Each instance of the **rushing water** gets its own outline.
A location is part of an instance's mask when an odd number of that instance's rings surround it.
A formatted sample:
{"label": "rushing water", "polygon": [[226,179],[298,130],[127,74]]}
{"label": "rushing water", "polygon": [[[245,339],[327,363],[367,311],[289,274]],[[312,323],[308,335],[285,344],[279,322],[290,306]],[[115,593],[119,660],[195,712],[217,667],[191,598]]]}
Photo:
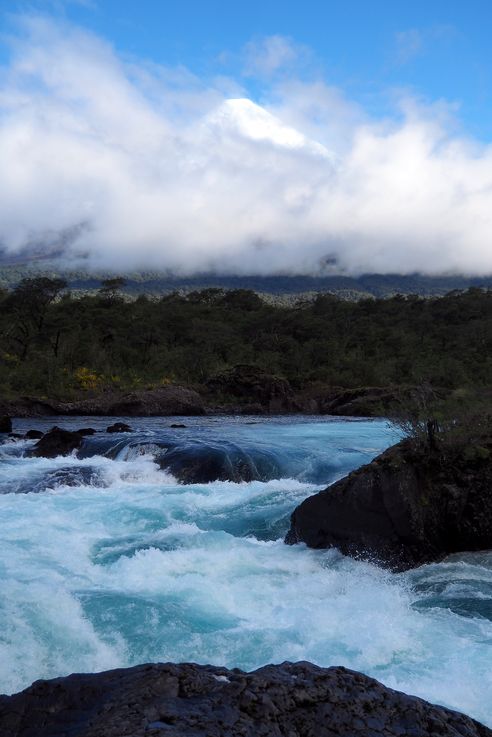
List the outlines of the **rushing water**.
{"label": "rushing water", "polygon": [[[312,418],[286,419],[185,418],[186,428],[170,429],[173,419],[130,419],[134,434],[116,435],[101,433],[86,440],[80,458],[37,459],[26,456],[34,441],[9,441],[0,446],[0,692],[15,692],[37,679],[159,660],[192,661],[252,669],[268,662],[306,659],[322,665],[344,665],[372,675],[387,685],[466,712],[492,726],[492,554],[465,554],[399,576],[341,556],[336,550],[318,551],[282,544],[291,511],[302,499],[370,459],[397,438],[386,422]],[[155,461],[169,443],[188,449],[211,448],[238,455],[260,469],[265,481],[181,485]],[[72,429],[87,425],[103,429],[109,420],[88,417],[45,421],[17,421],[14,430],[46,429],[56,423]]]}

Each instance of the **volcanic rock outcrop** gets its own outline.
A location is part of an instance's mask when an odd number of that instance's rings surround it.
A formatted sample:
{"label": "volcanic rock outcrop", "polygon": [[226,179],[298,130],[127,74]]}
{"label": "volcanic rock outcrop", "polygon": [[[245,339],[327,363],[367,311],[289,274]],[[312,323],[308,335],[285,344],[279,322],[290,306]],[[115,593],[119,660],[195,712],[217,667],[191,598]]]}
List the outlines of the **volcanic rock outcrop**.
{"label": "volcanic rock outcrop", "polygon": [[92,398],[82,399],[72,402],[64,402],[57,400],[41,400],[29,397],[25,397],[5,405],[5,409],[13,416],[24,417],[63,415],[148,416],[199,415],[205,414],[203,400],[197,392],[185,387],[172,385],[146,390],[140,390],[125,394],[119,393],[104,393]]}
{"label": "volcanic rock outcrop", "polygon": [[492,548],[492,440],[484,438],[482,444],[468,447],[451,458],[437,453],[415,451],[410,441],[404,441],[389,449],[374,460],[326,489],[308,498],[297,507],[291,516],[291,526],[286,538],[288,544],[303,542],[314,548],[336,547],[344,554],[372,560],[398,571],[440,559],[451,553]]}
{"label": "volcanic rock outcrop", "polygon": [[341,667],[321,668],[306,662],[266,666],[252,673],[194,664],[151,664],[97,674],[74,675],[49,681],[38,681],[18,695],[0,697],[0,737],[185,737],[405,737],[492,737],[492,731],[467,716],[387,688],[374,679]]}
{"label": "volcanic rock outcrop", "polygon": [[31,450],[29,455],[37,457],[53,458],[60,456],[68,455],[74,451],[79,449],[83,441],[83,436],[77,432],[72,432],[55,426],[41,438]]}
{"label": "volcanic rock outcrop", "polygon": [[206,382],[208,390],[215,395],[221,395],[225,397],[233,397],[246,404],[244,408],[248,406],[256,408],[260,413],[263,411],[276,412],[294,409],[292,401],[293,393],[290,383],[286,379],[270,374],[259,367],[241,364],[212,377]]}

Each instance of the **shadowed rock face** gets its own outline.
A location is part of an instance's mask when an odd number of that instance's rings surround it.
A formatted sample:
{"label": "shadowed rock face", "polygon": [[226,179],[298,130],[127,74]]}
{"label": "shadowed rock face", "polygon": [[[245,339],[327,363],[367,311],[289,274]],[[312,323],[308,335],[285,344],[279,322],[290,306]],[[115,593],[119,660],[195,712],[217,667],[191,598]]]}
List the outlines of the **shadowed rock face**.
{"label": "shadowed rock face", "polygon": [[0,433],[8,433],[12,432],[12,422],[10,417],[8,416],[0,416]]}
{"label": "shadowed rock face", "polygon": [[402,442],[388,450],[373,461],[321,492],[308,498],[296,508],[291,517],[291,526],[286,538],[288,544],[303,542],[314,548],[338,547],[343,554],[373,560],[396,570],[403,570],[440,559],[449,553],[492,548],[492,456],[486,448],[474,458],[460,458],[447,462],[431,455],[425,458],[413,452],[408,443]]}
{"label": "shadowed rock face", "polygon": [[196,391],[180,386],[173,385],[149,390],[136,391],[128,394],[114,393],[102,394],[98,397],[72,402],[64,402],[56,400],[42,401],[35,398],[24,397],[14,402],[0,404],[0,414],[7,411],[11,416],[24,417],[63,415],[145,416],[201,415],[205,413],[203,400]]}
{"label": "shadowed rock face", "polygon": [[52,458],[64,455],[68,455],[74,450],[78,450],[83,442],[83,437],[77,432],[68,431],[55,426],[38,441],[30,453],[32,456],[39,457]]}
{"label": "shadowed rock face", "polygon": [[258,403],[260,410],[277,411],[290,410],[294,409],[292,405],[292,388],[286,379],[272,375],[257,367],[246,365],[238,365],[231,369],[211,377],[206,383],[208,390],[212,392],[234,397],[252,403]]}
{"label": "shadowed rock face", "polygon": [[0,737],[190,737],[358,737],[439,737],[492,737],[492,731],[466,716],[386,688],[378,682],[361,674],[339,667],[323,669],[308,663],[286,664],[267,666],[251,673],[217,667],[188,664],[151,664],[97,674],[76,675],[49,681],[38,681],[20,694],[0,697]]}

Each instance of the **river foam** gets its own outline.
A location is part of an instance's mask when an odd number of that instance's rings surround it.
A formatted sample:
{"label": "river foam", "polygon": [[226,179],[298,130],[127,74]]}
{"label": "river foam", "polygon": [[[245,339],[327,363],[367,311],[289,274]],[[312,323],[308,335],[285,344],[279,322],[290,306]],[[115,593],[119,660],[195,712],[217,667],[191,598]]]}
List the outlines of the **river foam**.
{"label": "river foam", "polygon": [[[251,669],[268,662],[306,659],[322,665],[344,665],[374,676],[390,686],[463,711],[492,726],[492,557],[487,553],[456,556],[438,564],[397,575],[341,556],[336,550],[318,551],[282,543],[292,509],[305,497],[377,454],[395,439],[395,433],[382,421],[263,419],[254,425],[226,418],[185,420],[189,427],[178,432],[170,429],[171,420],[138,420],[137,434],[88,442],[86,458],[37,459],[23,456],[33,442],[9,443],[0,447],[0,577],[1,581],[0,690],[11,694],[36,679],[160,660],[191,661]],[[156,463],[156,449],[171,438],[180,442],[233,442],[249,453],[269,451],[289,476],[239,483],[179,484]],[[57,422],[75,427],[105,422],[83,419]],[[113,460],[107,446],[120,446]]]}

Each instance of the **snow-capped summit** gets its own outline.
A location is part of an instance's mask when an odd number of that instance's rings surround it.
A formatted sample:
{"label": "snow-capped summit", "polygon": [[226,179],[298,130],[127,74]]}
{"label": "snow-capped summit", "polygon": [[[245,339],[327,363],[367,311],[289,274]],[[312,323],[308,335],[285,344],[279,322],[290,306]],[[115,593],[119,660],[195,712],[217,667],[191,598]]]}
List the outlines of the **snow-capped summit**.
{"label": "snow-capped summit", "polygon": [[290,149],[300,149],[325,158],[333,158],[332,154],[321,144],[308,138],[296,129],[285,124],[278,118],[259,105],[246,98],[232,98],[225,101],[207,116],[206,121],[207,127],[220,130],[221,134],[234,134],[253,141],[263,141],[271,143],[279,147]]}

